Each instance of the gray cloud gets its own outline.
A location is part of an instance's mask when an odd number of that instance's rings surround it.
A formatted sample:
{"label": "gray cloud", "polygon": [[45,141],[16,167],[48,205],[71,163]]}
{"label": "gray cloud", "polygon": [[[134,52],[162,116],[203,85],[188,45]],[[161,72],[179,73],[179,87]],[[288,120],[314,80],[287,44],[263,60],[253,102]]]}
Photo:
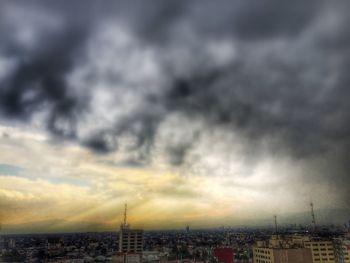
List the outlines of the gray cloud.
{"label": "gray cloud", "polygon": [[[121,140],[128,138],[128,151],[138,151],[136,160],[127,159],[127,163],[144,163],[150,160],[160,128],[172,114],[180,114],[191,120],[201,119],[205,124],[203,128],[238,132],[243,137],[248,139],[248,147],[258,145],[261,140],[268,138],[276,142],[270,150],[299,159],[327,158],[327,174],[311,175],[336,184],[345,197],[349,197],[347,189],[349,168],[346,158],[349,152],[350,116],[348,87],[350,80],[347,71],[350,62],[349,43],[350,36],[347,30],[349,4],[329,3],[321,1],[291,1],[283,4],[278,1],[218,2],[193,0],[172,2],[156,1],[120,1],[114,4],[85,1],[83,10],[80,2],[56,1],[2,2],[2,10],[12,10],[11,16],[2,14],[0,61],[10,61],[13,68],[0,78],[0,108],[3,119],[15,118],[30,122],[39,113],[45,114],[44,126],[56,136],[74,140],[98,152],[107,152],[120,150]],[[182,140],[162,139],[167,160],[174,165],[184,165],[187,152],[194,146],[201,131],[196,130]],[[170,121],[170,128],[180,132],[182,123],[173,126]],[[23,20],[17,19],[23,10],[29,11]]]}

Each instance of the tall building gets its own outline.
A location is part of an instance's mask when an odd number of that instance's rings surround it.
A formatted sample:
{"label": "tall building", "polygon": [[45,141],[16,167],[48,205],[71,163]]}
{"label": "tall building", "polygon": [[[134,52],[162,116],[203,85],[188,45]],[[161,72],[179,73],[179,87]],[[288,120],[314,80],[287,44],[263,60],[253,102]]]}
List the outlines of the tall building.
{"label": "tall building", "polygon": [[124,253],[142,253],[143,249],[143,230],[141,229],[131,229],[128,225],[126,226],[121,226],[119,236],[119,252]]}
{"label": "tall building", "polygon": [[115,262],[132,263],[138,263],[142,261],[143,243],[143,229],[131,229],[129,224],[127,224],[127,205],[125,205],[124,220],[120,227],[119,236],[119,252],[113,261]]}

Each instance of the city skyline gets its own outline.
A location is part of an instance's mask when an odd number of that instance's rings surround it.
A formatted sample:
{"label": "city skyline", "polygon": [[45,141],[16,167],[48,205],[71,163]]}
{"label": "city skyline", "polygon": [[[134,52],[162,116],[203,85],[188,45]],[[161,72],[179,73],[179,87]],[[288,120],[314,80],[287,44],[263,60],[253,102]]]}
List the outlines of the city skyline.
{"label": "city skyline", "polygon": [[34,231],[61,232],[82,228],[87,231],[115,230],[122,221],[124,204],[128,202],[130,222],[133,226],[148,229],[202,228],[224,226],[251,226],[273,224],[273,214],[288,223],[311,223],[310,202],[315,204],[316,222],[341,224],[350,217],[349,192],[350,112],[348,67],[350,63],[348,22],[350,3],[337,1],[257,1],[242,2],[222,1],[122,1],[115,2],[77,1],[4,1],[0,3],[0,217],[5,231],[17,233]]}

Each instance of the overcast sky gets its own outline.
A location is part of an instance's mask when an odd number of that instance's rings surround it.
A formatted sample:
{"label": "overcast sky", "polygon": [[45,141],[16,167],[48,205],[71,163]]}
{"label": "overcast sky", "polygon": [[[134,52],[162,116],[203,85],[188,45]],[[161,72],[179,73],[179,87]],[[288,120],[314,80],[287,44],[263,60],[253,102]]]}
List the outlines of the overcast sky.
{"label": "overcast sky", "polygon": [[147,228],[171,228],[189,225],[196,227],[227,225],[257,224],[257,220],[285,214],[308,211],[311,199],[317,209],[341,209],[349,212],[350,96],[350,30],[350,3],[346,1],[222,1],[201,0],[67,1],[4,1],[0,1],[0,218],[7,227],[25,226],[29,228],[45,222],[44,231],[63,231],[84,221],[90,229],[112,229],[117,227],[122,217],[124,202],[130,205],[130,224]]}

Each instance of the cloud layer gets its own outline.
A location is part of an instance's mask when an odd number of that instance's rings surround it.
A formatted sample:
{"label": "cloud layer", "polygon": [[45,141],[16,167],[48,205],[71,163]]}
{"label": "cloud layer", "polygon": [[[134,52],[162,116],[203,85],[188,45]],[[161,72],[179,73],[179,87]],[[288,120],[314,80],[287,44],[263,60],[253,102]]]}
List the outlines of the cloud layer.
{"label": "cloud layer", "polygon": [[[121,167],[178,169],[185,175],[228,179],[235,187],[243,183],[246,188],[252,178],[271,182],[267,188],[274,186],[275,175],[277,188],[288,184],[313,197],[319,198],[321,203],[327,203],[320,192],[325,191],[331,196],[333,206],[348,208],[349,192],[348,159],[350,143],[349,75],[347,71],[350,61],[348,24],[350,7],[349,3],[318,1],[293,1],[283,4],[278,1],[253,1],[245,2],[219,1],[183,1],[169,2],[155,1],[119,1],[115,3],[84,1],[84,10],[80,2],[58,1],[2,1],[0,8],[0,119],[7,124],[22,123],[51,133],[53,142],[72,142],[90,149],[97,154],[113,154],[115,159],[107,161]],[[298,190],[292,190],[290,201],[298,195]]]}

